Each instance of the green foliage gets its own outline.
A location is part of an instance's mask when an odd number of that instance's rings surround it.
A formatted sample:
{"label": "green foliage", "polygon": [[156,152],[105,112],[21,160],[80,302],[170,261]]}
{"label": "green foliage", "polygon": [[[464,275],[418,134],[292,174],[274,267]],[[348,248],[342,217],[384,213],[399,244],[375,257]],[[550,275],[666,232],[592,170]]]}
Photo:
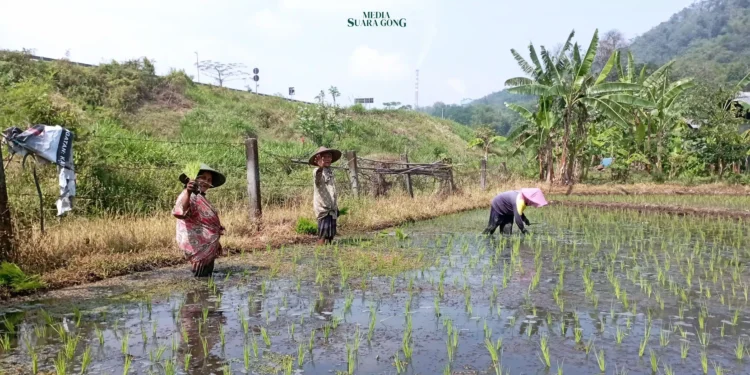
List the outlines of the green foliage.
{"label": "green foliage", "polygon": [[701,0],[677,13],[665,22],[636,38],[631,45],[631,49],[640,61],[660,65],[677,58],[675,73],[681,77],[692,76],[715,83],[733,83],[739,81],[748,71],[747,62],[750,58],[750,2],[743,0]]}
{"label": "green foliage", "polygon": [[295,228],[296,233],[301,234],[313,235],[317,233],[318,228],[316,223],[306,218],[303,217],[298,219]]}
{"label": "green foliage", "polygon": [[28,276],[15,264],[7,262],[0,263],[0,286],[4,286],[12,288],[16,292],[30,291],[44,287],[44,284],[38,276]]}
{"label": "green foliage", "polygon": [[358,114],[362,114],[366,112],[366,109],[363,104],[359,103],[357,103],[350,107],[350,110],[354,113]]}
{"label": "green foliage", "polygon": [[304,106],[299,107],[297,126],[301,133],[310,138],[315,144],[323,146],[332,146],[333,140],[340,140],[340,137],[344,130],[346,122],[350,121],[347,116],[335,106],[330,106],[322,103],[318,105]]}

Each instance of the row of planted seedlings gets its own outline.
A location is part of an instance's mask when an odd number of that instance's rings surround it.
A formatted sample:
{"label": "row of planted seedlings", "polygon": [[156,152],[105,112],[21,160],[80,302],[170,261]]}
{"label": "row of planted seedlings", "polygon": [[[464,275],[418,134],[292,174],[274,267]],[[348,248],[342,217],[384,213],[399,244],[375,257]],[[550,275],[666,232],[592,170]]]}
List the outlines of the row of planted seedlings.
{"label": "row of planted seedlings", "polygon": [[628,195],[614,194],[609,195],[555,195],[550,198],[554,200],[580,202],[613,203],[622,203],[642,205],[652,205],[657,209],[661,206],[677,206],[691,208],[724,209],[737,210],[750,210],[750,196],[744,195],[695,195],[689,194],[685,195],[671,194],[632,194]]}
{"label": "row of planted seedlings", "polygon": [[[716,374],[724,373],[728,363],[735,370],[746,371],[743,359],[749,354],[747,340],[748,322],[740,320],[747,314],[748,292],[746,260],[750,257],[748,250],[748,227],[741,222],[692,217],[678,217],[666,215],[642,214],[631,211],[603,211],[596,209],[555,209],[544,212],[545,221],[554,224],[556,233],[546,232],[547,251],[553,251],[552,261],[560,279],[551,296],[562,313],[569,298],[578,309],[584,303],[594,310],[604,301],[609,309],[609,325],[603,312],[599,317],[598,336],[601,340],[613,340],[616,357],[622,358],[623,351],[616,350],[625,340],[634,339],[639,362],[648,353],[648,361],[642,361],[655,373],[661,369],[665,374],[679,373],[672,368],[675,362],[696,362],[705,375],[711,367]],[[594,358],[601,372],[608,369],[605,350],[594,350]],[[545,366],[550,366],[547,338],[540,339],[540,357]],[[565,275],[571,271],[580,276],[580,282],[563,288]],[[580,345],[583,335],[577,325],[574,329],[575,342]],[[642,329],[633,333],[633,319],[642,319]],[[584,289],[585,301],[567,291]],[[587,356],[595,341],[592,337],[584,347]],[[726,361],[728,351],[737,359],[734,363]],[[561,335],[565,337],[564,320],[560,322]],[[529,286],[531,290],[538,281],[536,277]],[[624,325],[617,320],[624,316]],[[543,269],[537,261],[538,272]],[[712,342],[712,338],[719,338],[718,342]],[[619,372],[627,372],[624,366]]]}
{"label": "row of planted seedlings", "polygon": [[[249,371],[260,366],[269,373],[289,373],[314,363],[316,350],[327,354],[341,342],[342,365],[336,364],[336,371],[356,373],[364,341],[364,355],[373,355],[370,344],[391,329],[378,315],[381,304],[403,303],[402,339],[388,362],[398,373],[419,372],[411,365],[417,355],[413,325],[415,302],[431,296],[435,322],[441,325],[445,340],[445,373],[452,372],[460,346],[472,351],[476,337],[464,334],[467,320],[475,321],[488,354],[486,369],[503,374],[504,340],[518,340],[511,329],[519,325],[527,342],[535,341],[540,365],[562,373],[567,356],[582,355],[604,373],[614,357],[633,363],[623,357],[631,340],[641,364],[655,372],[676,373],[672,366],[688,363],[696,356],[705,374],[711,366],[718,375],[727,367],[744,368],[743,358],[750,353],[741,334],[747,305],[747,229],[737,222],[718,224],[715,220],[639,214],[627,211],[549,208],[538,213],[545,224],[532,237],[503,237],[494,243],[472,236],[436,236],[429,244],[413,243],[399,230],[393,240],[357,240],[346,246],[314,249],[296,248],[269,252],[269,270],[252,274],[245,271],[206,282],[204,297],[192,301],[179,294],[169,305],[172,320],[158,337],[160,319],[152,319],[150,298],[139,304],[137,321],[123,306],[122,316],[130,314],[131,326],[119,328],[117,319],[104,330],[95,327],[93,335],[69,327],[69,320],[49,317],[19,335],[28,353],[29,368],[36,374],[40,363],[36,348],[45,341],[32,339],[29,331],[44,339],[47,331],[58,332],[58,355],[48,355],[41,365],[52,365],[57,373],[86,372],[92,361],[91,346],[104,347],[106,341],[120,340],[121,363],[116,368],[128,374],[134,360],[147,363],[146,373],[171,373],[197,366],[220,366],[224,373]],[[357,306],[366,306],[367,323],[349,323],[356,295],[362,297]],[[711,353],[725,351],[727,339],[735,342],[733,350],[738,362],[729,364]],[[7,352],[16,329],[9,323],[2,345]],[[569,342],[581,353],[550,349]],[[228,317],[227,327],[211,317],[218,312]],[[335,312],[331,300],[340,300],[343,306]],[[73,322],[80,326],[81,312],[73,313]],[[463,302],[462,314],[454,309],[457,301]],[[189,306],[201,306],[185,318]],[[522,289],[520,303],[511,297]],[[618,369],[616,362],[614,372],[625,373],[627,366]],[[403,302],[392,297],[401,291]],[[669,349],[677,346],[679,356]]]}

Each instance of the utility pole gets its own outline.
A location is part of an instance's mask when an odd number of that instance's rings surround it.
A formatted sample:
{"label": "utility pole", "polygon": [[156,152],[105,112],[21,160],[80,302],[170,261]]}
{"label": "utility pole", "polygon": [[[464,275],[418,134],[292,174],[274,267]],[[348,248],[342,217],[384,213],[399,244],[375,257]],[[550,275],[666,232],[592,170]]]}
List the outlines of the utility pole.
{"label": "utility pole", "polygon": [[196,56],[196,63],[197,77],[197,81],[200,82],[200,76],[199,63],[198,52],[194,52]]}
{"label": "utility pole", "polygon": [[416,73],[415,92],[414,110],[416,111],[418,108],[418,97],[419,77],[419,71],[417,68]]}

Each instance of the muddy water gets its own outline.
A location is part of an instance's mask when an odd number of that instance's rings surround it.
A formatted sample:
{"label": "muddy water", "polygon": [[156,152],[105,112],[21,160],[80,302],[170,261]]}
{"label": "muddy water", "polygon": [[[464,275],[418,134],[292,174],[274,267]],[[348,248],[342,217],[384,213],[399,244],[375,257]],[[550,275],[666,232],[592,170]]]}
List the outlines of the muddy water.
{"label": "muddy water", "polygon": [[[687,305],[655,281],[655,271],[645,264],[641,273],[664,298],[664,310],[637,285],[626,280],[628,253],[618,252],[615,271],[631,301],[629,309],[616,299],[601,263],[585,255],[608,253],[596,253],[584,234],[570,226],[560,208],[551,208],[540,216],[532,237],[500,236],[490,239],[475,235],[486,223],[486,212],[470,212],[401,228],[410,237],[398,240],[394,234],[347,240],[337,251],[362,246],[374,251],[405,247],[416,248],[425,255],[424,267],[393,276],[354,274],[342,284],[335,261],[330,264],[331,277],[318,277],[312,249],[286,249],[301,256],[294,271],[273,276],[270,270],[255,268],[240,256],[219,261],[213,282],[192,279],[187,268],[166,269],[45,295],[41,299],[0,307],[0,335],[7,334],[10,348],[0,348],[0,366],[6,374],[29,374],[36,355],[38,373],[64,373],[58,369],[65,362],[67,374],[80,373],[86,350],[89,354],[88,374],[122,374],[127,367],[130,374],[221,374],[225,372],[261,374],[298,373],[313,374],[346,373],[351,364],[356,374],[397,374],[394,356],[404,363],[403,374],[496,374],[485,340],[488,336],[494,345],[502,337],[499,366],[505,374],[556,374],[559,366],[565,374],[601,374],[595,353],[604,352],[607,373],[651,374],[650,349],[656,357],[662,374],[666,363],[678,374],[702,374],[701,353],[705,351],[709,374],[719,365],[727,374],[749,374],[750,366],[735,359],[735,345],[750,333],[747,305],[740,287],[730,293],[730,284],[704,282],[715,290],[713,299],[701,299],[696,285],[691,290],[694,300]],[[564,278],[562,310],[552,296],[559,280],[551,247],[575,246],[577,259],[569,259]],[[642,220],[619,225],[650,238],[664,237],[673,223],[643,215]],[[596,308],[585,295],[580,264],[594,264],[591,277],[600,300]],[[710,336],[704,348],[699,339],[699,315],[702,308],[709,311],[704,323]],[[547,368],[541,359],[540,338],[547,337],[552,368]],[[458,335],[452,362],[448,357],[449,328]],[[540,247],[543,265],[534,289],[535,254]],[[411,325],[411,356],[405,359],[403,337]],[[642,357],[638,353],[648,325],[652,330]],[[682,343],[690,343],[687,358],[681,359]],[[716,299],[722,292],[731,308]],[[576,342],[575,327],[583,333],[580,343]],[[375,324],[369,340],[368,335],[373,312]],[[615,342],[618,330],[624,334],[621,343]],[[677,278],[677,264],[672,264],[671,275]],[[733,310],[742,311],[735,324]],[[750,280],[743,265],[743,280]],[[659,338],[668,331],[668,342]],[[596,220],[597,211],[587,211]]]}

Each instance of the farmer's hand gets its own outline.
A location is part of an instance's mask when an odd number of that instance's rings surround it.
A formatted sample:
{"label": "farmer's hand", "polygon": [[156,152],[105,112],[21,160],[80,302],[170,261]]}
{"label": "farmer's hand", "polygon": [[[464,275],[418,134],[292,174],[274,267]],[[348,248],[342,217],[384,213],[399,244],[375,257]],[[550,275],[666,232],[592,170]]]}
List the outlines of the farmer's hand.
{"label": "farmer's hand", "polygon": [[198,189],[198,183],[194,180],[189,180],[189,181],[186,185],[186,190],[189,192],[196,192]]}

